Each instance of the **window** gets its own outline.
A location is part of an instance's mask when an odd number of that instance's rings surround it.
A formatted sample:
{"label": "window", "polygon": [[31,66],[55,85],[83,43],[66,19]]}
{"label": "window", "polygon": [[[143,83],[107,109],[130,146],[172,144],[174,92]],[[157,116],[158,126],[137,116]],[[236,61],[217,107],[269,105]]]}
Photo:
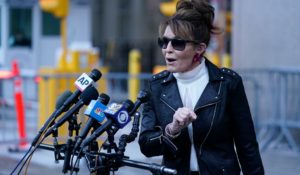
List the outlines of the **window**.
{"label": "window", "polygon": [[9,12],[9,46],[12,47],[17,47],[15,46],[22,47],[31,47],[32,41],[32,10],[29,8],[11,8]]}
{"label": "window", "polygon": [[50,13],[44,12],[42,12],[42,35],[45,36],[56,36],[60,35],[60,20],[54,16]]}

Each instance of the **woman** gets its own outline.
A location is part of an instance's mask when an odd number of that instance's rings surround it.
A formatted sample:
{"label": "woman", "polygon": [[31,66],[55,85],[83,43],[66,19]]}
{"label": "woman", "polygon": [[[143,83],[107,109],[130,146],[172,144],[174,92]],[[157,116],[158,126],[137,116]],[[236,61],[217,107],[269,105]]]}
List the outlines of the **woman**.
{"label": "woman", "polygon": [[143,111],[142,130],[140,134],[139,142],[142,153],[149,157],[163,155],[163,164],[168,167],[176,169],[179,175],[218,175],[222,174],[233,175],[239,175],[242,168],[243,174],[262,175],[264,171],[256,139],[253,123],[243,85],[241,77],[230,69],[219,69],[203,56],[210,39],[210,35],[216,33],[217,29],[213,24],[214,10],[212,6],[205,1],[194,0],[190,1],[178,1],[176,13],[160,25],[160,35],[158,42],[166,62],[167,70],[153,76],[149,89],[151,97],[144,107]]}

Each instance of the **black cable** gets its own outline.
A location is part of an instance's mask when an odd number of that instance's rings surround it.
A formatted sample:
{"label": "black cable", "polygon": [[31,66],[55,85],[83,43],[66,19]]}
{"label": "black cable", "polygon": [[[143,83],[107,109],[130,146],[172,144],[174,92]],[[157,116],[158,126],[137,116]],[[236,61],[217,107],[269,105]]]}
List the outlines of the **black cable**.
{"label": "black cable", "polygon": [[20,165],[24,159],[33,147],[34,146],[30,146],[30,147],[23,157],[22,158],[18,163],[10,174],[12,175]]}
{"label": "black cable", "polygon": [[[77,163],[80,159],[80,155],[82,151],[83,152],[84,147],[82,147],[79,152],[76,160],[75,159],[74,167],[73,165],[70,173],[70,175],[72,175],[74,171],[74,169],[77,167],[75,167]],[[73,157],[74,157],[74,156],[73,155]]]}
{"label": "black cable", "polygon": [[39,144],[43,142],[46,137],[44,137],[41,141],[36,143],[36,147],[34,147],[34,148],[25,160],[23,164],[19,170],[18,174],[20,174],[26,163],[36,150],[37,149]]}

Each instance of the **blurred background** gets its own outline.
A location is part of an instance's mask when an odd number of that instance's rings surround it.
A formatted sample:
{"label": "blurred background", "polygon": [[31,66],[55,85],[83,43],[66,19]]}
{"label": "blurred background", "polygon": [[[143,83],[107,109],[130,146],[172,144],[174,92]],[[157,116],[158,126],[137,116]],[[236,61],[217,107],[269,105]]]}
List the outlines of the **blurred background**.
{"label": "blurred background", "polygon": [[[121,102],[127,99],[136,100],[138,92],[147,86],[147,80],[151,78],[152,74],[164,70],[164,60],[161,54],[161,50],[157,47],[158,27],[161,21],[174,13],[177,0],[0,0],[0,145],[1,149],[0,156],[1,162],[9,163],[8,167],[0,162],[0,174],[8,174],[22,157],[22,152],[11,152],[9,148],[14,147],[21,149],[28,145],[55,108],[57,97],[66,90],[75,91],[74,81],[83,72],[89,73],[94,67],[98,69],[104,74],[96,85],[99,92],[107,93],[111,98],[111,102]],[[244,82],[267,174],[273,175],[290,174],[300,174],[300,107],[300,58],[300,22],[299,17],[300,1],[296,0],[209,0],[215,8],[215,24],[224,30],[221,34],[213,36],[205,56],[218,66],[230,68],[241,74]],[[33,161],[32,174],[39,174],[47,169],[53,174],[60,173],[61,164],[54,165],[48,163],[54,161],[54,155],[39,151]],[[139,152],[138,144],[135,142],[128,146],[128,156],[141,161],[160,163],[160,157],[148,159]],[[124,172],[120,171],[119,174],[146,174],[150,172],[124,168]],[[67,124],[59,129],[61,140],[67,138]],[[84,124],[87,119],[80,111],[77,119]],[[118,132],[116,136],[130,132],[130,126]],[[79,174],[89,172],[84,168]]]}

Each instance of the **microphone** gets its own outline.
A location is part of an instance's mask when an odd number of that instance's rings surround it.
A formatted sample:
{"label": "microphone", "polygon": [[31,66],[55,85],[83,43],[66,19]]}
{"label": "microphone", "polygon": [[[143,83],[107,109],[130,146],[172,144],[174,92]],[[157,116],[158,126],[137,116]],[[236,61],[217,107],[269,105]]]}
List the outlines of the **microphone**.
{"label": "microphone", "polygon": [[88,76],[86,73],[83,73],[74,83],[77,88],[77,90],[65,101],[64,105],[67,106],[71,104],[73,104],[77,102],[80,95],[86,89],[91,85],[92,85],[92,83],[97,81],[101,78],[102,74],[99,70],[95,69],[94,68]]}
{"label": "microphone", "polygon": [[128,124],[131,120],[130,115],[129,117],[128,111],[130,111],[133,109],[134,105],[132,101],[130,100],[126,100],[123,104],[119,104],[115,103],[110,104],[106,110],[104,110],[104,114],[106,115],[108,119],[112,119],[114,122],[118,127],[118,128],[122,128]]}
{"label": "microphone", "polygon": [[66,100],[67,99],[72,95],[72,92],[68,90],[67,90],[61,94],[56,101],[55,109],[57,110],[58,109],[64,105],[64,103]]}
{"label": "microphone", "polygon": [[[72,94],[72,92],[68,90],[67,90],[59,96],[56,102],[55,108],[55,112],[49,117],[40,130],[37,135],[34,139],[32,143],[32,146],[34,146],[37,142],[44,130],[47,129],[48,125],[50,126],[53,125],[54,121],[54,116],[58,115],[56,114],[58,110],[59,109],[64,105],[64,101],[66,101]],[[66,111],[61,111],[64,112]]]}
{"label": "microphone", "polygon": [[85,139],[91,128],[94,127],[94,130],[100,126],[101,125],[97,122],[102,122],[105,118],[105,114],[102,112],[106,109],[107,109],[106,105],[107,105],[110,99],[110,98],[107,94],[101,93],[98,99],[99,100],[92,100],[86,109],[84,113],[85,115],[89,116],[89,118],[84,129],[82,131],[78,137],[78,139],[75,144],[74,149],[75,151],[81,144],[83,139]]}
{"label": "microphone", "polygon": [[85,140],[84,141],[82,145],[82,148],[88,145],[91,141],[95,139],[102,134],[112,125],[116,125],[117,128],[123,128],[126,124],[130,122],[131,119],[128,113],[128,111],[132,111],[132,110],[134,106],[133,102],[130,100],[126,100],[123,104],[119,104],[115,103],[110,104],[104,112],[105,116],[107,117],[107,121],[101,126],[91,134],[91,136]]}
{"label": "microphone", "polygon": [[[107,95],[102,93],[99,97],[98,100],[92,100],[86,109],[84,113],[86,115],[90,117],[89,119],[91,122],[92,121],[96,121],[101,122],[105,119],[104,110],[107,109],[106,105],[107,105],[110,99],[111,98]],[[94,119],[92,120],[90,120],[90,119]]]}
{"label": "microphone", "polygon": [[133,108],[129,113],[130,116],[133,116],[134,114],[140,106],[142,103],[146,102],[149,98],[149,93],[147,91],[143,90],[144,91],[140,91],[137,97],[137,99],[135,103],[134,102],[134,106]]}
{"label": "microphone", "polygon": [[97,81],[101,78],[102,74],[99,70],[95,69],[93,69],[90,73],[89,75],[88,75],[84,73],[75,81],[75,86],[80,90],[76,90],[73,94],[68,93],[71,95],[67,98],[65,99],[60,101],[60,102],[64,101],[62,105],[51,114],[51,115],[40,130],[35,138],[32,143],[32,146],[36,145],[36,144],[38,140],[41,136],[43,132],[47,129],[48,125],[51,124],[50,122],[54,121],[58,116],[69,109],[71,105],[78,101],[78,98],[82,92],[83,91],[93,83],[93,81]]}
{"label": "microphone", "polygon": [[59,119],[57,123],[56,123],[46,132],[45,137],[46,137],[51,134],[51,133],[55,131],[62,125],[74,114],[84,105],[88,105],[92,99],[97,99],[98,95],[99,95],[97,91],[94,86],[90,86],[84,91],[83,91],[78,102],[68,111]]}

